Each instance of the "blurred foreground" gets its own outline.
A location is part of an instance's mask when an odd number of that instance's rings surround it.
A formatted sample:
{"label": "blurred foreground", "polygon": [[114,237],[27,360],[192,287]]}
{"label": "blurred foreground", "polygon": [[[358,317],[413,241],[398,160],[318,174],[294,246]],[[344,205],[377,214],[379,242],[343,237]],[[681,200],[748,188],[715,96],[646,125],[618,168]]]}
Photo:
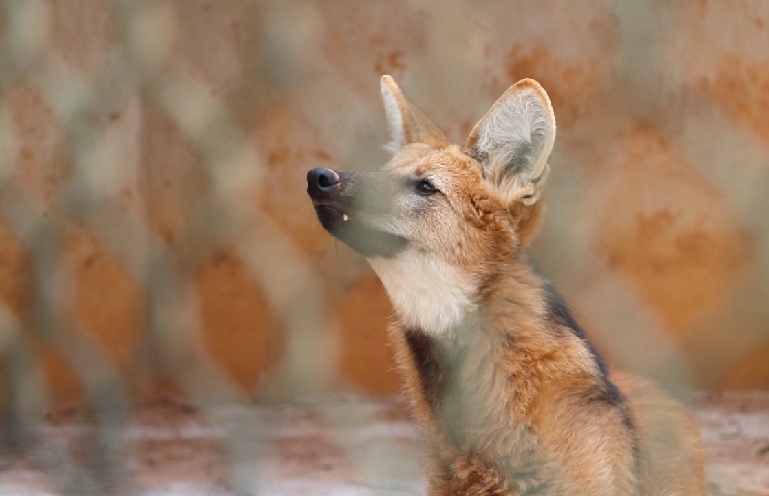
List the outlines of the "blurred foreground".
{"label": "blurred foreground", "polygon": [[[766,63],[769,3],[765,0],[652,2],[556,2],[492,0],[480,3],[413,0],[367,3],[349,0],[115,0],[0,0],[0,494],[335,494],[411,494],[422,488],[416,433],[398,400],[334,399],[277,408],[264,405],[267,397],[313,396],[329,389],[393,395],[400,387],[384,332],[391,305],[367,264],[321,230],[305,192],[305,172],[313,166],[373,170],[388,160],[380,146],[388,139],[377,79],[386,72],[456,141],[463,141],[471,125],[508,86],[524,76],[540,80],[553,100],[559,128],[546,198],[548,213],[534,254],[610,363],[652,377],[671,390],[769,389],[769,67]],[[709,478],[727,493],[769,494],[768,458],[754,455],[769,438],[769,398],[739,394],[709,397],[699,412],[711,456]],[[199,406],[150,401],[176,390]]]}

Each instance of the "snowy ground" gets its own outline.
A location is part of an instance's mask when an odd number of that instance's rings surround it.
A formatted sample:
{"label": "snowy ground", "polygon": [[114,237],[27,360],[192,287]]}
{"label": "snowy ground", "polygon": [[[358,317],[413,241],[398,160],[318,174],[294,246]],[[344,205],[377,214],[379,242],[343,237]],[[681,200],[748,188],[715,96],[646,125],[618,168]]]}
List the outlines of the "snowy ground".
{"label": "snowy ground", "polygon": [[[169,496],[269,495],[274,496],[319,495],[347,496],[424,494],[425,485],[421,463],[418,432],[410,420],[402,398],[375,399],[351,396],[336,396],[279,405],[218,405],[194,408],[181,402],[163,401],[142,406],[127,418],[114,413],[90,420],[79,412],[61,412],[37,423],[15,444],[11,441],[0,445],[0,495],[117,494]],[[761,454],[769,444],[769,392],[711,395],[703,399],[697,412],[708,451],[708,477],[712,494],[741,495],[769,495],[769,453]],[[118,425],[122,428],[94,427],[100,423],[104,426]]]}

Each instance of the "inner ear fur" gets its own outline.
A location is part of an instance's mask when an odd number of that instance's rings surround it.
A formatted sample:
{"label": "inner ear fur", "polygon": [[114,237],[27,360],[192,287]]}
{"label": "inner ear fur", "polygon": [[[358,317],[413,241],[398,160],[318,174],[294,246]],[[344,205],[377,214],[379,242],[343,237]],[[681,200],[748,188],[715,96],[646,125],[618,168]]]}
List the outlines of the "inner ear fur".
{"label": "inner ear fur", "polygon": [[381,91],[392,141],[384,149],[394,154],[404,146],[411,143],[424,143],[433,147],[438,148],[448,145],[448,141],[442,131],[418,108],[407,99],[399,87],[388,74],[381,77]]}
{"label": "inner ear fur", "polygon": [[554,113],[548,95],[539,83],[531,79],[524,79],[511,86],[494,104],[472,129],[465,146],[469,153],[481,163],[485,177],[500,196],[510,202],[519,201],[527,205],[535,203],[539,198],[549,167],[547,162],[553,147],[556,127]]}

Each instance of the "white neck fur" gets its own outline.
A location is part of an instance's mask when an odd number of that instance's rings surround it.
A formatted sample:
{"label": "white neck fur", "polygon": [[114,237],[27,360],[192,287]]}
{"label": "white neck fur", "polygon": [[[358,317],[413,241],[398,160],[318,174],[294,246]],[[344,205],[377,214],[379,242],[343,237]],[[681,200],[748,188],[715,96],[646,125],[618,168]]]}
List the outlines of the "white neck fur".
{"label": "white neck fur", "polygon": [[391,259],[373,258],[368,261],[382,282],[394,307],[397,316],[403,325],[416,327],[433,336],[441,335],[461,323],[467,312],[473,309],[471,298],[476,286],[470,278],[454,266],[437,258],[411,249],[400,253]]}

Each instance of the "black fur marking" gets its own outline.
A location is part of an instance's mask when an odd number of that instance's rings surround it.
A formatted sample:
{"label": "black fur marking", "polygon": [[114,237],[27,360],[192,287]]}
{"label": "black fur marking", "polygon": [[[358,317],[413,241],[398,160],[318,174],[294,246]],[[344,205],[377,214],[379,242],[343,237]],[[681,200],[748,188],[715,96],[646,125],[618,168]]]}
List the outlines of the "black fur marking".
{"label": "black fur marking", "polygon": [[608,379],[608,367],[606,362],[589,340],[586,334],[573,317],[568,307],[560,295],[551,284],[547,284],[544,289],[546,295],[549,314],[550,319],[568,328],[573,334],[581,339],[585,344],[593,359],[598,367],[605,390],[601,398],[608,403],[616,404],[620,404],[624,403],[624,397],[617,387]]}
{"label": "black fur marking", "polygon": [[406,328],[404,332],[408,346],[418,372],[420,384],[426,399],[431,408],[435,408],[438,405],[439,399],[444,390],[445,384],[445,376],[443,367],[441,362],[439,349],[434,339],[426,334],[420,329]]}
{"label": "black fur marking", "polygon": [[638,473],[639,455],[639,444],[637,432],[624,395],[608,377],[608,367],[605,361],[592,344],[584,331],[575,320],[563,299],[549,282],[545,287],[550,319],[566,327],[584,342],[599,369],[603,385],[596,393],[595,400],[618,407],[624,424],[633,439],[633,456],[636,466],[636,473]]}

